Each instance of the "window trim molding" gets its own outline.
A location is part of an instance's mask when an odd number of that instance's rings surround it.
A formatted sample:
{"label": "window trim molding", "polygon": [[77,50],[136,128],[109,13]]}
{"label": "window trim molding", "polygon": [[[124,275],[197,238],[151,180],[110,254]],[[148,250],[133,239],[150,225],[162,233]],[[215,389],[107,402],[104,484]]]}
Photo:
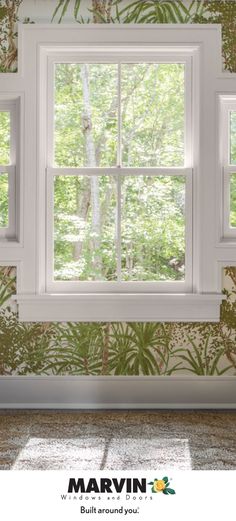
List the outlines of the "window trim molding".
{"label": "window trim molding", "polygon": [[[96,25],[80,26],[79,31],[77,25],[19,25],[19,50],[22,54],[15,85],[24,91],[26,100],[25,109],[25,143],[24,153],[25,169],[24,214],[23,228],[24,236],[24,248],[17,254],[20,261],[20,273],[17,297],[20,319],[29,320],[41,321],[43,316],[48,320],[68,320],[67,309],[70,298],[73,303],[68,309],[71,318],[76,311],[76,321],[84,320],[85,313],[83,309],[86,298],[87,318],[90,322],[97,319],[91,314],[91,307],[97,298],[103,305],[96,306],[98,321],[121,320],[166,321],[219,321],[220,303],[223,298],[218,292],[219,275],[214,266],[225,258],[234,260],[236,256],[232,248],[230,253],[222,247],[219,256],[215,238],[216,229],[215,222],[218,209],[213,199],[206,200],[205,194],[215,193],[215,166],[217,143],[215,136],[215,92],[224,89],[225,85],[233,87],[235,75],[230,76],[221,72],[221,27],[217,25],[174,25],[170,24],[152,25]],[[93,45],[111,45],[111,38],[117,46],[136,45],[143,39],[141,33],[145,36],[145,45],[161,45],[169,49],[174,46],[179,48],[190,47],[198,51],[201,61],[201,93],[206,94],[200,110],[200,121],[198,114],[193,115],[200,127],[200,138],[195,135],[196,142],[204,149],[196,175],[193,200],[195,228],[193,239],[193,256],[198,260],[194,277],[192,293],[186,294],[183,306],[183,295],[164,294],[129,295],[81,295],[75,294],[66,300],[66,295],[45,295],[45,285],[42,281],[42,262],[45,262],[45,249],[39,248],[39,239],[44,230],[39,218],[45,207],[36,204],[37,198],[42,195],[42,187],[39,181],[40,166],[36,164],[36,145],[35,140],[36,128],[41,141],[40,129],[37,125],[36,113],[39,117],[39,105],[36,109],[36,77],[39,72],[39,62],[43,52],[50,47],[55,50],[57,44],[75,46],[84,44]],[[12,77],[6,76],[4,84],[12,87]],[[196,168],[198,151],[194,158],[193,168]],[[206,155],[206,140],[210,152]],[[194,97],[200,93],[195,88]],[[147,312],[145,308],[145,298],[147,298]],[[166,313],[162,311],[165,302]],[[190,300],[193,304],[190,313]],[[42,148],[37,153],[41,154]],[[206,301],[209,306],[207,311]]]}

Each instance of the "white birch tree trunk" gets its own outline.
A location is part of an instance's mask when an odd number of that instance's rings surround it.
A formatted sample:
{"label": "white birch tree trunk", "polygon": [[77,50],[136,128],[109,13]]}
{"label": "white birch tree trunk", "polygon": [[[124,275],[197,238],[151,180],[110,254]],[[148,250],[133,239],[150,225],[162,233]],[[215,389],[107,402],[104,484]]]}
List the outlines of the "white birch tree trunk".
{"label": "white birch tree trunk", "polygon": [[[86,157],[87,159],[86,166],[91,167],[96,167],[96,154],[92,130],[92,118],[89,85],[89,70],[87,64],[83,64],[81,67],[81,75],[83,94],[83,104],[84,102],[82,120],[83,132],[85,137]],[[99,187],[99,176],[93,176],[90,178],[91,192],[91,200],[92,222],[92,247],[94,255],[94,266],[97,271],[101,270],[100,247],[101,221],[100,210]]]}

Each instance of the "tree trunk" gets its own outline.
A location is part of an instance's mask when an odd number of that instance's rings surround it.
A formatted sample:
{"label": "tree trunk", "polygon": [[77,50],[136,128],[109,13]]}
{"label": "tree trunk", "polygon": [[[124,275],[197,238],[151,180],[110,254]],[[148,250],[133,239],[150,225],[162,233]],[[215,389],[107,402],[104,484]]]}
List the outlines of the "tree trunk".
{"label": "tree trunk", "polygon": [[[99,179],[96,175],[89,178],[84,177],[83,184],[83,195],[77,198],[78,216],[86,221],[90,204],[91,204],[92,216],[92,238],[91,242],[94,255],[94,259],[93,263],[95,270],[99,271],[101,268],[101,263],[99,254],[101,225],[99,193]],[[85,139],[86,157],[86,167],[96,167],[96,160],[95,147],[92,132],[92,118],[90,101],[89,82],[89,71],[87,63],[81,66],[81,75],[83,94],[83,101],[82,126]],[[77,241],[79,242],[75,245],[74,254],[75,259],[80,258],[83,246],[82,241]]]}
{"label": "tree trunk", "polygon": [[[91,195],[91,187],[90,180],[88,177],[84,177],[82,183],[82,188],[83,192],[82,196],[80,195],[79,186],[79,181],[77,177],[76,180],[76,189],[77,209],[77,214],[81,220],[86,221],[87,219],[88,214],[90,205]],[[80,259],[82,252],[83,245],[83,241],[82,240],[78,240],[75,244],[74,249],[74,259],[75,261],[79,259]]]}
{"label": "tree trunk", "polygon": [[[101,244],[100,238],[102,224],[99,191],[99,179],[96,175],[88,179],[84,177],[83,184],[83,195],[77,198],[78,216],[86,221],[91,203],[92,217],[92,232],[91,249],[94,254],[94,259],[93,264],[98,276],[101,271],[101,260],[99,251]],[[84,107],[82,117],[82,125],[85,138],[86,155],[87,159],[86,166],[91,167],[99,166],[101,145],[104,143],[104,132],[101,136],[97,148],[95,148],[92,132],[92,119],[89,86],[89,72],[88,65],[85,64],[81,66],[81,75],[83,94]],[[100,23],[104,20],[110,23],[111,19],[112,0],[92,0],[93,19],[93,23]],[[74,252],[74,259],[78,260],[81,256],[83,245],[82,241],[78,241],[75,245]],[[118,100],[112,103],[111,111]]]}

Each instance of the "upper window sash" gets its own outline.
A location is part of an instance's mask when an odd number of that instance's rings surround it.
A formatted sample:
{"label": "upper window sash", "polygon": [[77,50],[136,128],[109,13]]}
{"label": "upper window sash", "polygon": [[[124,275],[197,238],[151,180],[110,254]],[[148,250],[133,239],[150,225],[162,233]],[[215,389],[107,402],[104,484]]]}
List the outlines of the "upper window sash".
{"label": "upper window sash", "polygon": [[[117,64],[118,68],[118,101],[117,156],[116,167],[122,168],[126,168],[122,163],[122,128],[120,104],[121,96],[121,73],[120,69],[122,64],[149,63],[168,64],[184,64],[185,68],[184,88],[185,92],[184,109],[184,164],[179,166],[182,168],[193,168],[192,115],[193,110],[192,103],[192,57],[189,52],[184,53],[177,51],[165,52],[157,51],[135,52],[130,49],[125,52],[113,49],[107,50],[101,53],[97,48],[92,48],[84,52],[81,50],[74,54],[65,51],[59,54],[52,53],[48,55],[47,64],[47,135],[46,168],[57,168],[54,161],[55,152],[54,139],[54,107],[55,97],[54,93],[55,67],[57,63],[80,64],[107,64]],[[87,168],[85,166],[78,167],[78,171]],[[165,170],[165,166],[158,167]]]}

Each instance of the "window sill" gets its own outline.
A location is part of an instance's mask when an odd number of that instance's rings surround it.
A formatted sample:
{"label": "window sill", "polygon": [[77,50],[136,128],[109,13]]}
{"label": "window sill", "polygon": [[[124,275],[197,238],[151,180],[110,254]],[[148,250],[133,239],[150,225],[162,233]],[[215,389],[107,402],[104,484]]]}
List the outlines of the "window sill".
{"label": "window sill", "polygon": [[128,294],[122,294],[79,294],[17,295],[13,297],[18,302],[19,318],[20,321],[47,322],[57,321],[62,322],[72,321],[79,322],[115,322],[122,321],[137,322],[218,322],[220,318],[220,307],[221,303],[226,297],[221,294],[139,294],[130,293]]}

